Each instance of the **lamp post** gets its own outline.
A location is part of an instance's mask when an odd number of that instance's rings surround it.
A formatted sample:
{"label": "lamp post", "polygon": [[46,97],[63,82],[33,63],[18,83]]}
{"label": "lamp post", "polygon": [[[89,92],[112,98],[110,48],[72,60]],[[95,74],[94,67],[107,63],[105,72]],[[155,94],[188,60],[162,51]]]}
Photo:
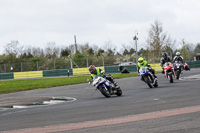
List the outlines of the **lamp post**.
{"label": "lamp post", "polygon": [[137,41],[138,39],[136,35],[133,37],[133,40],[135,40],[136,50],[136,64],[137,62],[138,55],[137,50]]}

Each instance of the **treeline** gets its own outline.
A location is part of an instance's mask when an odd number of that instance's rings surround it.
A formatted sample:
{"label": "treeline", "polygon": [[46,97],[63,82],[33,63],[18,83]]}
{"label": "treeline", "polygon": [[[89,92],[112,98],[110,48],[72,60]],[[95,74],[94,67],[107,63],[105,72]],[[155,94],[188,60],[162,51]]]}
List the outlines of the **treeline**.
{"label": "treeline", "polygon": [[[0,55],[0,73],[10,72],[15,71],[15,72],[26,71],[44,70],[59,69],[68,69],[72,67],[87,67],[92,64],[98,66],[106,65],[107,66],[113,65],[117,65],[121,62],[125,62],[129,61],[136,62],[136,57],[135,44],[129,45],[121,44],[121,50],[117,52],[115,45],[108,41],[103,48],[96,45],[87,44],[72,44],[68,46],[64,47],[58,47],[55,42],[48,42],[45,48],[29,46],[24,46],[20,44],[17,40],[15,40],[5,45],[4,50],[4,54]],[[155,21],[155,23],[151,25],[150,29],[148,31],[148,37],[145,44],[143,44],[143,48],[137,51],[138,57],[142,57],[146,59],[150,63],[157,63],[159,62],[163,52],[167,52],[169,56],[174,57],[176,52],[179,51],[185,60],[192,60],[195,55],[200,52],[200,43],[194,44],[187,42],[184,39],[178,42],[170,37],[167,33],[163,31],[162,25],[159,21]],[[72,61],[72,66],[70,65]],[[180,46],[179,48],[176,46]]]}

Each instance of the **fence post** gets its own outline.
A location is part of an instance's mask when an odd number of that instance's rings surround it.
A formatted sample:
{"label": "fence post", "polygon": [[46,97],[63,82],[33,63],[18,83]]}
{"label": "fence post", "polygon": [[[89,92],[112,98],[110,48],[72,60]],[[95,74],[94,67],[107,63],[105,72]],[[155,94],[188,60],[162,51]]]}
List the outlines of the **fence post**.
{"label": "fence post", "polygon": [[102,54],[103,60],[103,67],[104,65],[104,56]]}
{"label": "fence post", "polygon": [[88,56],[86,56],[87,68],[88,66]]}
{"label": "fence post", "polygon": [[71,55],[67,56],[70,58],[71,68],[72,70],[73,68],[73,64]]}
{"label": "fence post", "polygon": [[6,74],[6,64],[4,64],[4,71]]}
{"label": "fence post", "polygon": [[38,70],[38,61],[36,61],[37,67],[37,72]]}
{"label": "fence post", "polygon": [[55,58],[54,60],[54,71],[55,69]]}
{"label": "fence post", "polygon": [[22,61],[21,64],[21,73],[23,71],[22,68]]}

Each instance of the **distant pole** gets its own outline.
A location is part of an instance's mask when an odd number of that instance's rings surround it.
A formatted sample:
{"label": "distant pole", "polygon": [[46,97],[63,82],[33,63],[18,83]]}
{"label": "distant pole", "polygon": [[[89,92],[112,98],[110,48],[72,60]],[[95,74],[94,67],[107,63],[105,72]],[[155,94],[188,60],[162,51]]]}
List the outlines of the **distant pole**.
{"label": "distant pole", "polygon": [[104,65],[104,56],[102,54],[103,60],[103,67]]}
{"label": "distant pole", "polygon": [[133,37],[133,40],[135,40],[136,50],[136,64],[137,62],[138,57],[137,48],[137,43],[138,37],[136,35],[138,35],[138,33]]}
{"label": "distant pole", "polygon": [[88,56],[86,54],[86,58],[87,68],[88,66]]}
{"label": "distant pole", "polygon": [[187,47],[188,51],[188,58],[190,62],[190,52],[189,47]]}
{"label": "distant pole", "polygon": [[70,58],[71,69],[73,69],[73,64],[71,55],[67,56]]}
{"label": "distant pole", "polygon": [[76,35],[74,35],[75,47],[74,51],[76,55],[77,51],[77,46],[76,39]]}
{"label": "distant pole", "polygon": [[36,61],[37,69],[38,72],[38,61]]}
{"label": "distant pole", "polygon": [[23,71],[22,66],[22,61],[21,64],[21,73]]}
{"label": "distant pole", "polygon": [[54,61],[54,71],[56,69],[55,62],[55,58]]}
{"label": "distant pole", "polygon": [[4,73],[6,73],[6,64],[4,62]]}

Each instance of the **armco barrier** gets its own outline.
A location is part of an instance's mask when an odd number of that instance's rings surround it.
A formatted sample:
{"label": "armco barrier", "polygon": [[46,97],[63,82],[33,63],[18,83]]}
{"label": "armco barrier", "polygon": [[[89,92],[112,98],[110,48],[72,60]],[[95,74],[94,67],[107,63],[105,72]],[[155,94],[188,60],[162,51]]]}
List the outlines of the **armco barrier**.
{"label": "armco barrier", "polygon": [[7,79],[13,79],[14,78],[13,73],[1,73],[0,76],[0,80]]}
{"label": "armco barrier", "polygon": [[119,73],[121,71],[119,71],[117,66],[105,66],[105,73]]}
{"label": "armco barrier", "polygon": [[188,64],[190,68],[200,68],[200,61],[188,61],[187,64]]}
{"label": "armco barrier", "polygon": [[[74,68],[73,71],[73,75],[86,75],[91,73],[89,71],[88,68]],[[105,71],[104,67],[97,67],[95,68],[99,68],[103,70],[104,71]]]}
{"label": "armco barrier", "polygon": [[14,75],[14,79],[18,79],[27,78],[34,78],[43,77],[43,71],[31,71],[29,72],[15,72]]}
{"label": "armco barrier", "polygon": [[71,75],[73,75],[72,69],[58,69],[56,70],[44,70],[43,73],[43,77],[47,77],[58,76],[68,76],[68,74]]}
{"label": "armco barrier", "polygon": [[[105,66],[105,72],[108,73],[120,73],[119,68],[119,66]],[[127,69],[128,69],[129,72],[136,72],[137,71],[137,67],[134,65],[130,65],[132,66],[123,66]]]}
{"label": "armco barrier", "polygon": [[137,72],[137,66],[136,65],[132,65],[130,66],[125,66],[128,70],[130,72]]}

